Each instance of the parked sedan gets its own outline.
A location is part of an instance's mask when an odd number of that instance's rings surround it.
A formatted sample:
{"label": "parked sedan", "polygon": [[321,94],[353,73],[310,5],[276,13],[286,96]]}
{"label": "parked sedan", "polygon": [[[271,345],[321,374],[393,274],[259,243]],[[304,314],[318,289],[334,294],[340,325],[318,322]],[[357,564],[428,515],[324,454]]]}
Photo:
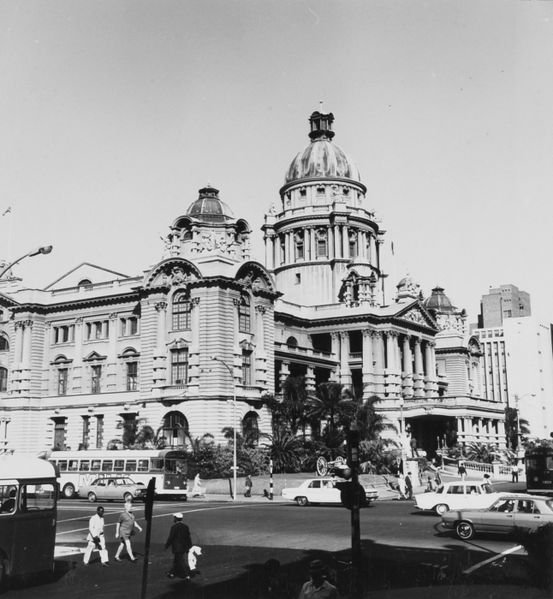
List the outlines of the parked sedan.
{"label": "parked sedan", "polygon": [[[306,506],[310,504],[342,504],[340,490],[334,485],[340,480],[329,477],[321,477],[304,480],[298,487],[283,488],[282,493],[282,497],[295,502],[301,506]],[[372,486],[364,486],[367,503],[370,503],[378,498],[378,491]]]}
{"label": "parked sedan", "polygon": [[497,498],[498,494],[494,493],[490,484],[483,481],[462,481],[458,480],[445,483],[438,488],[435,492],[419,493],[414,496],[415,501],[415,505],[418,509],[435,511],[439,516],[449,510],[468,509],[481,509],[489,507]]}
{"label": "parked sedan", "polygon": [[146,495],[146,487],[142,484],[137,483],[128,477],[103,477],[95,480],[89,484],[80,486],[78,490],[79,497],[87,497],[90,502],[94,502],[98,500],[120,500],[129,501],[135,499],[144,499]]}
{"label": "parked sedan", "polygon": [[487,533],[504,534],[513,534],[516,528],[528,530],[534,530],[544,524],[553,522],[553,499],[548,497],[535,496],[523,494],[500,494],[499,498],[488,508],[483,510],[465,510],[451,511],[442,515],[442,525],[445,529],[455,531],[457,537],[463,540],[468,540],[479,534]]}

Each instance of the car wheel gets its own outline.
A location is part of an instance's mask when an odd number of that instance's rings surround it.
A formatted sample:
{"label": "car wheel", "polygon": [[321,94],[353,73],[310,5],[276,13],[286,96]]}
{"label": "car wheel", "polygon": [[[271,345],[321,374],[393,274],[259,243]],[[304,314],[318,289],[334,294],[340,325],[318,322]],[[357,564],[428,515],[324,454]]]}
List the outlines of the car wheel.
{"label": "car wheel", "polygon": [[307,506],[309,502],[308,501],[306,497],[302,496],[296,498],[296,502],[298,506],[303,506],[303,507]]}
{"label": "car wheel", "polygon": [[460,521],[462,522],[457,523],[455,530],[457,535],[459,539],[464,540],[469,540],[474,537],[475,532],[473,526],[470,522],[464,521]]}
{"label": "car wheel", "polygon": [[132,502],[133,498],[133,496],[131,493],[127,492],[126,492],[123,497],[124,501],[127,502]]}
{"label": "car wheel", "polygon": [[75,488],[73,484],[71,483],[67,483],[63,488],[62,492],[64,497],[64,498],[69,499],[73,498],[75,494]]}
{"label": "car wheel", "polygon": [[88,501],[94,503],[92,502],[96,502],[97,498],[96,494],[93,492],[89,492],[88,495]]}
{"label": "car wheel", "polygon": [[445,504],[438,504],[435,508],[435,510],[436,514],[441,515],[448,511],[449,510],[449,506]]}

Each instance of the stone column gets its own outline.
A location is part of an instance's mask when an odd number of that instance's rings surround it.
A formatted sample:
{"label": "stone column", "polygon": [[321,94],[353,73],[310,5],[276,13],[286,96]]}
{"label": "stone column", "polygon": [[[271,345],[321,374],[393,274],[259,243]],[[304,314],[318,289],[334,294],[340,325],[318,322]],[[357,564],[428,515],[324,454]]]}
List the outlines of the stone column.
{"label": "stone column", "polygon": [[83,344],[83,330],[84,322],[82,316],[75,319],[75,356],[74,356],[72,377],[68,382],[68,388],[72,388],[73,393],[82,393]]}
{"label": "stone column", "polygon": [[289,370],[289,366],[290,362],[288,361],[282,361],[279,375],[280,389],[282,390],[284,386],[285,382],[288,377],[290,373]]}
{"label": "stone column", "polygon": [[350,345],[349,334],[344,331],[339,332],[340,346],[340,384],[347,386],[351,386],[351,372],[349,364],[350,350]]}
{"label": "stone column", "polygon": [[421,338],[415,338],[414,343],[415,369],[413,378],[414,382],[414,393],[415,397],[424,397],[424,376],[422,356],[421,343]]}
{"label": "stone column", "polygon": [[167,301],[158,301],[154,306],[158,315],[157,320],[157,338],[156,349],[153,358],[153,382],[154,386],[164,386],[167,382],[167,357],[166,342],[167,338],[166,329],[166,319]]}
{"label": "stone column", "polygon": [[405,336],[403,340],[403,393],[404,397],[409,398],[413,396],[413,379],[412,356],[409,337]]}
{"label": "stone column", "polygon": [[[108,351],[106,367],[106,391],[113,392],[120,388],[120,389],[127,388],[122,383],[118,385],[116,348],[117,338],[118,313],[111,313],[109,316],[109,326],[108,330],[109,334],[108,339]],[[121,379],[123,379],[123,373],[121,373]]]}
{"label": "stone column", "polygon": [[314,367],[308,365],[306,369],[305,384],[305,388],[308,393],[315,393],[316,387],[315,382],[315,378]]}
{"label": "stone column", "polygon": [[265,348],[265,338],[264,329],[266,309],[265,305],[258,305],[255,307],[256,319],[256,336],[255,341],[256,345],[255,354],[255,384],[263,386],[266,386],[267,382],[267,356]]}
{"label": "stone column", "polygon": [[362,370],[363,394],[369,396],[375,393],[373,377],[374,363],[373,340],[372,331],[368,329],[364,329],[362,332],[362,346],[363,350],[362,361]]}
{"label": "stone column", "polygon": [[384,393],[384,343],[383,336],[381,331],[375,331],[373,334],[373,354],[374,372],[373,376],[375,383],[375,390],[377,395],[382,396]]}
{"label": "stone column", "polygon": [[332,259],[331,260],[335,258],[335,244],[334,237],[335,233],[334,229],[331,225],[328,229],[328,251],[329,259]]}
{"label": "stone column", "polygon": [[335,258],[340,258],[340,249],[341,245],[340,240],[340,230],[339,225],[334,225],[333,227],[334,233],[333,238],[334,236],[334,254]]}
{"label": "stone column", "polygon": [[342,258],[346,258],[348,255],[348,229],[347,225],[343,225],[342,228],[342,237],[341,242],[342,240],[341,254]]}
{"label": "stone column", "polygon": [[310,257],[311,261],[317,260],[316,259],[317,255],[316,250],[316,231],[314,227],[310,227],[309,229],[310,233],[310,252],[311,256]]}

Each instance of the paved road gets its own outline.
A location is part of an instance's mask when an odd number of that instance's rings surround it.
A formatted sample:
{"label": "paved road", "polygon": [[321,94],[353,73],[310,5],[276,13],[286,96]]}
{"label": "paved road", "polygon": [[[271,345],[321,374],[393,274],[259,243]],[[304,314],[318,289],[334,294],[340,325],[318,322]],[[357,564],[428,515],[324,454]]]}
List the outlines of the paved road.
{"label": "paved road", "polygon": [[[328,559],[331,553],[345,557],[350,546],[350,513],[342,507],[302,507],[280,502],[210,502],[200,501],[184,503],[159,502],[155,505],[149,566],[148,599],[169,599],[175,597],[227,598],[251,596],[264,562],[273,557],[278,559],[291,583],[297,585],[305,578],[306,564],[316,554]],[[436,531],[437,516],[418,513],[410,502],[380,501],[361,512],[361,534],[364,550],[369,557],[368,567],[377,567],[370,575],[388,585],[385,578],[397,578],[412,565],[428,564],[428,572],[434,571],[433,566],[448,563],[454,555],[458,566],[466,567],[514,547],[514,543],[498,539],[480,539],[472,543],[464,543]],[[58,523],[58,551],[61,556],[57,563],[56,580],[45,584],[9,590],[4,599],[59,598],[103,598],[140,597],[140,587],[144,557],[144,534],[134,537],[135,548],[140,558],[138,564],[112,562],[110,568],[101,568],[97,562],[83,567],[81,554],[89,516],[94,512],[95,506],[79,500],[61,502]],[[194,542],[202,547],[204,552],[199,565],[202,573],[191,583],[166,579],[165,573],[169,568],[172,556],[162,548],[175,511],[182,511],[192,531]],[[106,529],[109,553],[112,557],[117,543],[114,538],[115,525],[122,505],[106,504]],[[136,511],[139,521],[144,515],[139,504]]]}

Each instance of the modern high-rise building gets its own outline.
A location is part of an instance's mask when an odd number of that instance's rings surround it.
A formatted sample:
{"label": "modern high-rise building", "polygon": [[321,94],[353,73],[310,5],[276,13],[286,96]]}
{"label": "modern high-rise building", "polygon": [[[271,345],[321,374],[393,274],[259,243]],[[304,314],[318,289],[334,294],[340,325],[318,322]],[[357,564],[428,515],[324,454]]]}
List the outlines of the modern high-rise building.
{"label": "modern high-rise building", "polygon": [[480,313],[478,319],[478,328],[490,328],[502,326],[504,319],[522,317],[531,315],[531,311],[530,294],[511,284],[506,284],[496,288],[490,288],[488,294],[482,296]]}

